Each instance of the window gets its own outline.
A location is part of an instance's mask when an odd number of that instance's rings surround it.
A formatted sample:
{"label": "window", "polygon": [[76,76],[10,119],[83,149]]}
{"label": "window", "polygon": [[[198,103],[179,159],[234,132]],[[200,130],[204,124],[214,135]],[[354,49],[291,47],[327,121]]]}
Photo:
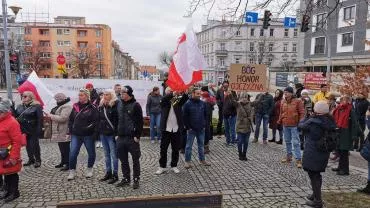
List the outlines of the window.
{"label": "window", "polygon": [[288,51],[288,43],[284,43],[283,46],[283,51],[286,52]]}
{"label": "window", "polygon": [[28,57],[32,57],[33,53],[31,52],[26,52],[25,56]]}
{"label": "window", "polygon": [[224,29],[222,32],[222,37],[225,38],[226,36],[226,31]]}
{"label": "window", "polygon": [[78,30],[77,33],[78,37],[86,37],[87,35],[87,31],[85,30]]}
{"label": "window", "polygon": [[323,54],[325,50],[324,51],[325,47],[325,37],[317,37],[319,38],[315,38],[315,44],[314,53],[317,54]]}
{"label": "window", "polygon": [[102,33],[103,32],[99,29],[98,29],[94,32],[96,33],[96,37],[101,37]]}
{"label": "window", "polygon": [[51,53],[47,52],[40,52],[40,58],[51,58]]}
{"label": "window", "polygon": [[272,52],[273,50],[273,48],[274,44],[272,43],[270,43],[269,46],[269,52]]}
{"label": "window", "polygon": [[264,43],[259,43],[258,46],[259,48],[259,52],[264,52],[265,50],[264,51],[265,47],[264,49]]}
{"label": "window", "polygon": [[25,27],[24,30],[24,34],[28,35],[32,34],[32,29],[29,27]]}
{"label": "window", "polygon": [[282,58],[284,62],[288,61],[288,57],[290,57],[286,54],[285,53],[282,57]]}
{"label": "window", "polygon": [[79,48],[87,48],[87,42],[78,42],[77,44]]}
{"label": "window", "polygon": [[272,57],[268,57],[268,61],[271,65],[271,62],[273,62],[273,58]]}
{"label": "window", "polygon": [[294,43],[292,45],[292,50],[293,52],[297,52],[297,45],[298,44]]}
{"label": "window", "polygon": [[342,34],[342,46],[351,46],[353,43],[353,33],[344,33],[346,34]]}
{"label": "window", "polygon": [[316,2],[318,8],[321,7],[328,5],[327,4],[327,0],[317,0],[317,4]]}
{"label": "window", "polygon": [[224,66],[225,65],[225,61],[224,58],[220,58],[219,61],[220,66]]}
{"label": "window", "polygon": [[69,35],[70,33],[70,29],[64,29],[64,33],[65,35]]}
{"label": "window", "polygon": [[250,52],[253,52],[254,50],[254,42],[250,42]]}
{"label": "window", "polygon": [[69,41],[64,41],[64,45],[66,46],[70,46],[71,44],[71,42]]}
{"label": "window", "polygon": [[39,41],[39,46],[44,47],[50,47],[50,41]]}
{"label": "window", "polygon": [[254,28],[251,28],[250,33],[251,36],[254,36],[255,30]]}
{"label": "window", "polygon": [[255,59],[253,57],[249,58],[249,60],[250,64],[254,64],[255,63]]}
{"label": "window", "polygon": [[71,24],[76,25],[76,21],[75,20],[71,22],[73,23]]}
{"label": "window", "polygon": [[103,58],[103,54],[101,52],[97,52],[99,53],[96,53],[96,58],[100,60],[101,59]]}
{"label": "window", "polygon": [[68,25],[69,24],[70,24],[69,20],[64,20],[64,24]]}
{"label": "window", "polygon": [[48,36],[49,34],[49,30],[47,29],[40,29],[39,31],[40,35]]}
{"label": "window", "polygon": [[220,43],[220,48],[221,50],[225,50],[225,43]]}
{"label": "window", "polygon": [[71,55],[71,53],[69,52],[64,53],[66,54],[66,57],[70,57]]}
{"label": "window", "polygon": [[264,29],[260,29],[260,36],[264,36]]}
{"label": "window", "polygon": [[66,65],[66,69],[71,69],[72,68],[72,64],[68,63]]}
{"label": "window", "polygon": [[344,14],[343,17],[344,15],[344,20],[350,20],[355,18],[355,6],[350,6],[352,7],[347,7],[343,9]]}
{"label": "window", "polygon": [[316,15],[316,27],[319,28],[324,28],[326,24],[325,17],[326,19],[326,14],[318,14],[320,15]]}
{"label": "window", "polygon": [[239,29],[237,32],[236,30],[236,36],[241,36],[241,33]]}
{"label": "window", "polygon": [[236,56],[235,59],[235,63],[238,64],[240,63],[241,57],[240,56]]}
{"label": "window", "polygon": [[104,67],[103,68],[103,64],[97,64],[96,67],[98,71],[102,71]]}
{"label": "window", "polygon": [[298,29],[294,29],[294,37],[297,37],[298,35]]}
{"label": "window", "polygon": [[59,46],[63,46],[64,44],[64,42],[59,40],[58,42],[57,40],[57,45]]}
{"label": "window", "polygon": [[241,43],[243,42],[239,41],[236,41],[235,44],[235,50],[237,51],[241,50]]}
{"label": "window", "polygon": [[274,36],[274,29],[270,29],[270,37]]}
{"label": "window", "polygon": [[289,37],[289,29],[285,29],[284,32],[284,37]]}
{"label": "window", "polygon": [[96,48],[102,48],[102,43],[101,42],[97,42],[96,44]]}
{"label": "window", "polygon": [[57,35],[62,35],[63,33],[63,29],[57,29]]}
{"label": "window", "polygon": [[25,42],[25,46],[32,46],[32,41],[30,40],[26,40]]}

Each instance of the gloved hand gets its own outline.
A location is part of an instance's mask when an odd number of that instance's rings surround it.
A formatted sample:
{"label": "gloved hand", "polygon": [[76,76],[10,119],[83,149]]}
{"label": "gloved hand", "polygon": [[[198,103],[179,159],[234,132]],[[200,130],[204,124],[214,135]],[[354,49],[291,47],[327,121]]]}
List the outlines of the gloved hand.
{"label": "gloved hand", "polygon": [[15,166],[17,163],[17,161],[13,159],[9,159],[5,161],[3,165],[4,168],[9,168]]}

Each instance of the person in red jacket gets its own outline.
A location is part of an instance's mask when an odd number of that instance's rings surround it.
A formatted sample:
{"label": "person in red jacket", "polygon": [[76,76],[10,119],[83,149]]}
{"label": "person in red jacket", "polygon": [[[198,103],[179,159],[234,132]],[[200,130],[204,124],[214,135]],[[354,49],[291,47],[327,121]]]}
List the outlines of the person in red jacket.
{"label": "person in red jacket", "polygon": [[23,135],[22,135],[19,123],[17,121],[11,114],[11,109],[12,103],[8,100],[0,100],[0,175],[5,175],[5,183],[4,192],[0,194],[0,199],[7,203],[8,202],[12,201],[20,196],[19,189],[18,190],[19,182],[19,178],[18,173],[22,169],[21,152],[20,154],[22,139]]}

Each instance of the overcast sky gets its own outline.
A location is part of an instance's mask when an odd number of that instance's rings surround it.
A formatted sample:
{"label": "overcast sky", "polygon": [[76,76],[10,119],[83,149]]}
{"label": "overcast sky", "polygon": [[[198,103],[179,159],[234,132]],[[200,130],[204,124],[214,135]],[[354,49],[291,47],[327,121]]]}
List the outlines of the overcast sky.
{"label": "overcast sky", "polygon": [[[183,17],[188,7],[188,0],[8,0],[8,6],[16,4],[22,7],[21,19],[26,20],[26,13],[43,12],[47,12],[49,7],[49,13],[51,18],[58,16],[85,16],[88,24],[106,24],[110,26],[112,30],[112,39],[118,42],[123,50],[130,53],[141,65],[156,65],[162,68],[159,64],[158,57],[160,52],[165,51],[174,51],[177,39],[184,30],[189,20]],[[195,29],[199,29],[201,24],[201,17],[195,17],[193,20]]]}

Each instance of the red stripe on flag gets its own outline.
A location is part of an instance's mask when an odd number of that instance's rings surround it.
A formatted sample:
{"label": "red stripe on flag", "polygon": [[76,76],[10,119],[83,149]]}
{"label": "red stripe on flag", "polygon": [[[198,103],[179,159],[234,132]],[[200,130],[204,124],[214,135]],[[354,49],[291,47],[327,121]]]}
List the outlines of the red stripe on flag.
{"label": "red stripe on flag", "polygon": [[19,85],[18,92],[21,94],[25,92],[25,91],[29,91],[33,93],[34,94],[36,99],[40,104],[43,108],[44,104],[37,90],[35,85],[31,82],[27,80],[28,81],[25,81],[20,87]]}
{"label": "red stripe on flag", "polygon": [[184,82],[178,73],[174,63],[172,62],[170,66],[169,71],[168,79],[166,83],[172,90],[177,91],[181,91],[186,90],[192,85],[197,82],[202,80],[202,71],[193,71],[192,74],[192,79],[191,81],[187,86]]}

